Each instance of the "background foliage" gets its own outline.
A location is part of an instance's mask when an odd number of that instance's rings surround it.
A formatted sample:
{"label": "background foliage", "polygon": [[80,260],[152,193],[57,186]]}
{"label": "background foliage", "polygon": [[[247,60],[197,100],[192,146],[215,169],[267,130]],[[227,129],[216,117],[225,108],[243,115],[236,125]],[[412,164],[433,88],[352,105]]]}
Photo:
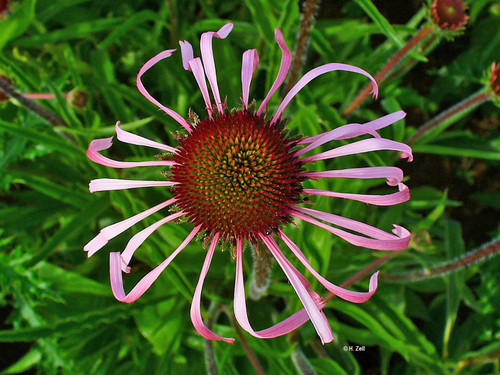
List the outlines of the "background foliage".
{"label": "background foliage", "polygon": [[[169,193],[160,189],[90,194],[87,182],[98,177],[159,178],[156,168],[120,171],[99,166],[86,159],[85,150],[91,139],[113,135],[113,124],[120,119],[125,129],[175,146],[172,134],[179,126],[144,99],[135,88],[135,77],[143,62],[163,49],[176,48],[179,39],[198,45],[200,33],[217,29],[230,19],[236,25],[227,41],[214,43],[221,92],[227,94],[229,107],[240,106],[240,68],[242,51],[257,47],[261,63],[251,94],[260,101],[273,81],[279,66],[280,52],[274,40],[273,29],[280,26],[290,47],[294,47],[300,22],[300,3],[292,0],[205,1],[25,0],[12,3],[10,12],[0,18],[0,73],[11,78],[19,92],[52,92],[57,98],[40,103],[59,115],[69,126],[52,126],[12,100],[0,104],[0,322],[0,374],[110,374],[121,373],[178,374],[205,373],[206,342],[194,331],[189,318],[189,306],[205,252],[199,243],[190,244],[143,297],[131,306],[115,301],[109,288],[107,251],[123,249],[129,236],[120,236],[89,260],[81,249],[103,226],[126,218],[164,199]],[[395,222],[414,232],[410,248],[381,265],[382,279],[376,296],[362,306],[332,299],[325,309],[337,340],[322,348],[310,322],[288,337],[262,341],[245,334],[233,346],[216,342],[212,349],[221,374],[249,374],[256,373],[241,342],[246,342],[267,374],[305,373],[307,365],[318,374],[499,374],[500,343],[499,257],[429,279],[392,282],[389,275],[415,272],[448,262],[499,236],[500,110],[489,102],[443,126],[414,145],[415,161],[409,165],[388,152],[334,160],[332,168],[398,163],[409,177],[412,201],[394,207],[379,208],[337,199],[318,199],[317,207],[389,230]],[[402,108],[409,114],[405,120],[383,131],[385,137],[404,142],[428,119],[484,87],[492,61],[500,60],[500,6],[495,0],[476,0],[470,2],[470,20],[464,32],[452,38],[438,38],[432,47],[409,55],[382,86],[378,102],[370,99],[349,118],[349,122],[363,122]],[[426,21],[428,11],[423,1],[323,1],[312,32],[305,70],[331,61],[357,65],[374,74]],[[333,73],[317,79],[297,96],[288,111],[291,133],[313,135],[348,122],[341,113],[366,81],[349,73]],[[302,225],[286,229],[320,272],[333,282],[341,283],[384,254],[351,246],[319,228]],[[191,108],[202,115],[204,103],[191,75],[183,71],[179,53],[146,75],[147,86],[161,102],[183,115]],[[262,328],[298,310],[301,304],[279,269],[274,268],[270,289],[262,300],[248,304],[254,327]],[[160,262],[188,234],[188,225],[165,225],[142,246],[126,283],[129,288],[151,267]],[[235,266],[229,252],[217,252],[205,285],[204,306],[214,303],[231,308]],[[328,187],[354,193],[387,191],[382,182],[334,181]],[[148,150],[116,144],[112,152],[116,159],[149,157]],[[72,106],[62,95],[76,89],[86,91],[90,101],[83,109]],[[227,315],[220,314],[215,327],[218,333],[238,337]],[[133,228],[134,232],[153,222],[156,216]],[[366,289],[367,278],[352,287]],[[345,344],[364,351],[344,351]]]}

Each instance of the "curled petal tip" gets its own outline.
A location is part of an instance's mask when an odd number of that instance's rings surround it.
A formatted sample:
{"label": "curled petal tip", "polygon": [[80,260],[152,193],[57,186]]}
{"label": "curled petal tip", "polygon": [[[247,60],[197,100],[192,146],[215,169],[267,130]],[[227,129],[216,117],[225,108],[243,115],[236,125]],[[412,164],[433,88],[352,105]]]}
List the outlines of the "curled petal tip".
{"label": "curled petal tip", "polygon": [[404,159],[408,159],[408,162],[412,162],[413,160],[413,155],[409,153],[404,152],[401,154],[401,158]]}

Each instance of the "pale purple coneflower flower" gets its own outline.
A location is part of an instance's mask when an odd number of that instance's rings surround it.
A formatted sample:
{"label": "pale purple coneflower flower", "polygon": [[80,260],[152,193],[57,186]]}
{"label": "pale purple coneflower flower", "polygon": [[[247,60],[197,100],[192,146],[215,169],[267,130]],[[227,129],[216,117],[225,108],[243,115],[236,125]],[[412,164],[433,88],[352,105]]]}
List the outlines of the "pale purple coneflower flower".
{"label": "pale purple coneflower flower", "polygon": [[[141,81],[143,74],[160,60],[170,57],[175,50],[163,51],[147,62],[138,72],[137,87],[145,97],[178,122],[188,132],[177,147],[168,146],[125,131],[116,125],[117,138],[122,142],[159,149],[172,156],[153,161],[125,162],[112,160],[99,153],[111,147],[112,138],[91,141],[87,154],[94,162],[114,168],[128,168],[146,166],[170,166],[171,181],[136,181],[112,179],[97,179],[90,182],[90,192],[159,186],[172,186],[172,198],[130,218],[102,229],[84,248],[90,257],[112,239],[145,218],[162,209],[175,205],[177,210],[133,236],[122,253],[110,252],[110,274],[112,290],[118,300],[129,303],[138,299],[153,283],[174,258],[182,251],[197,234],[205,233],[210,244],[193,297],[190,316],[195,329],[206,339],[221,340],[232,343],[235,339],[222,337],[211,331],[203,322],[200,309],[202,287],[215,250],[219,241],[231,241],[236,261],[234,312],[238,323],[254,337],[273,338],[289,333],[310,319],[324,344],[333,340],[332,330],[322,310],[325,304],[317,293],[310,288],[310,282],[288,261],[274,237],[280,238],[304,266],[327,290],[348,301],[358,303],[366,302],[377,289],[377,272],[371,277],[368,292],[349,291],[331,283],[316,272],[300,249],[283,233],[283,227],[297,218],[325,229],[354,245],[371,249],[395,251],[405,249],[410,241],[410,232],[395,224],[393,234],[353,220],[301,206],[304,201],[301,196],[325,196],[349,199],[382,206],[397,204],[409,200],[409,189],[402,183],[403,172],[397,167],[375,167],[322,171],[306,171],[303,167],[316,161],[378,150],[401,151],[404,158],[412,159],[411,148],[405,144],[382,138],[376,131],[403,118],[405,113],[400,111],[364,124],[349,124],[316,136],[297,139],[289,138],[283,130],[286,120],[281,117],[293,97],[311,80],[325,73],[340,70],[363,74],[372,81],[374,95],[378,95],[376,82],[367,72],[354,66],[332,63],[323,65],[306,73],[286,95],[273,116],[267,117],[268,102],[285,80],[292,60],[292,55],[279,29],[274,33],[282,54],[281,64],[275,82],[255,113],[249,109],[249,90],[252,77],[258,65],[258,52],[254,48],[243,53],[241,76],[242,84],[242,110],[228,111],[220,97],[212,48],[212,38],[225,39],[234,25],[228,23],[217,32],[206,32],[201,37],[201,57],[194,57],[192,45],[185,41],[180,42],[183,67],[192,72],[204,99],[209,117],[191,123],[174,111],[164,106],[151,96]],[[246,241],[262,241],[281,267],[305,308],[266,330],[254,331],[248,320],[243,275],[243,249]],[[159,265],[142,278],[127,295],[123,289],[122,272],[130,272],[128,265],[136,249],[159,227],[184,216],[194,227],[182,244]],[[363,195],[302,188],[303,180],[321,178],[386,178],[388,185],[398,187],[398,192],[386,195]],[[371,137],[309,156],[302,156],[331,140],[345,140],[363,135]],[[215,106],[211,100],[206,78],[209,83]]]}

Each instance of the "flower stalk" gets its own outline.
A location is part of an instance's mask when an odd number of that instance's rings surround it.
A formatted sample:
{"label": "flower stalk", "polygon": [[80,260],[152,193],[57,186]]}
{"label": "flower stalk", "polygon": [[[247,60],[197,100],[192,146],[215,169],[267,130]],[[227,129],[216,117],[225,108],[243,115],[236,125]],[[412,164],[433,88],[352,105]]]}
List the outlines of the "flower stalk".
{"label": "flower stalk", "polygon": [[249,292],[249,297],[255,301],[259,300],[266,291],[270,284],[270,280],[272,261],[273,257],[261,241],[259,241],[255,247],[252,246],[253,263],[252,276]]}
{"label": "flower stalk", "polygon": [[298,77],[302,70],[305,61],[306,53],[308,47],[311,30],[313,26],[318,8],[319,8],[320,0],[306,0],[304,3],[304,8],[301,15],[301,20],[297,42],[294,53],[294,58],[291,66],[289,79],[284,92],[287,93],[294,86],[298,79]]}
{"label": "flower stalk", "polygon": [[439,127],[445,127],[462,117],[464,115],[492,98],[492,93],[482,90],[472,95],[444,111],[423,125],[408,139],[407,143],[411,145],[431,131]]}
{"label": "flower stalk", "polygon": [[434,267],[407,273],[383,275],[382,277],[385,281],[392,282],[413,282],[444,275],[464,268],[478,262],[483,261],[490,257],[500,254],[500,237],[497,237],[492,241],[483,245],[477,249],[471,251],[458,258],[446,262]]}
{"label": "flower stalk", "polygon": [[[393,55],[377,73],[374,77],[379,85],[386,79],[388,75],[399,62],[414,48],[431,34],[434,29],[430,24],[429,26],[423,27],[406,45]],[[358,108],[370,93],[371,89],[371,85],[366,85],[359,93],[356,97],[344,111],[344,116],[348,116]]]}
{"label": "flower stalk", "polygon": [[0,77],[0,90],[9,96],[15,99],[22,105],[27,109],[36,114],[47,121],[51,124],[57,126],[63,126],[67,127],[68,125],[64,120],[57,115],[51,111],[41,106],[36,102],[20,93],[9,83],[7,79]]}

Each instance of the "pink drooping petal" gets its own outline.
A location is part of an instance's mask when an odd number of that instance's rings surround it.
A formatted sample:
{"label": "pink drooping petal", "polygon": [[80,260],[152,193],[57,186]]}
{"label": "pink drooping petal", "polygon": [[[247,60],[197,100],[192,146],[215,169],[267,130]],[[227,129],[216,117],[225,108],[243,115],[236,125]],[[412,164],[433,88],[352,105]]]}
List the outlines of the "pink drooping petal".
{"label": "pink drooping petal", "polygon": [[102,229],[97,236],[84,246],[84,251],[88,252],[88,257],[90,257],[108,243],[108,241],[120,234],[142,220],[158,211],[175,203],[176,199],[172,198],[129,218],[114,224],[108,226]]}
{"label": "pink drooping petal", "polygon": [[[381,129],[390,125],[400,120],[406,116],[406,113],[403,111],[399,111],[392,113],[366,123],[362,125],[371,129],[375,131]],[[297,143],[299,144],[308,144],[312,143],[331,132],[329,131],[310,137],[304,138]]]}
{"label": "pink drooping petal", "polygon": [[150,94],[145,88],[142,82],[141,78],[143,74],[147,71],[153,66],[160,61],[171,56],[175,49],[174,49],[161,52],[146,62],[139,72],[137,76],[137,86],[142,95],[170,116],[186,129],[189,132],[191,132],[191,128],[189,123],[181,116],[176,112],[166,107],[153,98]]}
{"label": "pink drooping petal", "polygon": [[250,86],[252,78],[254,71],[258,68],[259,58],[256,49],[246,50],[243,54],[242,61],[241,79],[242,83],[242,90],[243,108],[244,110],[248,108],[248,103]]}
{"label": "pink drooping petal", "polygon": [[108,138],[92,140],[88,148],[87,153],[88,158],[97,163],[106,166],[114,168],[128,168],[148,166],[162,166],[173,165],[176,164],[172,161],[165,161],[161,160],[153,161],[129,162],[116,161],[108,158],[100,154],[99,151],[105,150],[111,147],[113,137]]}
{"label": "pink drooping petal", "polygon": [[153,224],[142,230],[136,234],[130,239],[121,255],[122,261],[122,271],[127,273],[131,271],[128,265],[132,257],[135,252],[144,241],[161,226],[168,222],[170,222],[184,215],[184,212],[181,211],[167,216]]}
{"label": "pink drooping petal", "polygon": [[260,116],[265,108],[266,108],[269,101],[273,95],[283,83],[288,73],[292,60],[292,54],[285,41],[282,33],[280,29],[276,27],[275,32],[275,38],[282,52],[282,57],[280,66],[278,74],[272,86],[267,95],[261,104],[256,114],[258,116]]}
{"label": "pink drooping petal", "polygon": [[353,245],[377,250],[392,251],[399,251],[407,248],[412,235],[405,229],[401,227],[395,226],[396,229],[393,232],[397,231],[400,235],[401,238],[395,239],[387,239],[383,240],[368,238],[353,234],[337,228],[334,228],[318,221],[308,216],[302,214],[298,212],[295,212],[291,215],[313,224],[326,230],[342,238]]}
{"label": "pink drooping petal", "polygon": [[309,281],[306,286],[301,279],[304,278],[295,268],[282,253],[277,244],[271,236],[265,236],[261,235],[261,238],[271,252],[289,280],[308,314],[313,325],[323,344],[333,341],[333,334],[331,328],[325,315],[318,306],[317,303],[313,297],[320,298],[316,293],[312,294],[309,288]]}
{"label": "pink drooping petal", "polygon": [[135,134],[126,131],[120,128],[120,121],[118,121],[115,126],[115,128],[118,140],[125,143],[148,147],[166,151],[169,152],[176,153],[177,149],[173,147],[156,142]]}
{"label": "pink drooping petal", "polygon": [[269,328],[259,331],[254,331],[249,322],[247,314],[243,272],[242,257],[242,242],[240,238],[237,241],[236,268],[235,288],[234,299],[234,308],[235,316],[239,324],[248,332],[254,336],[260,338],[272,338],[281,336],[291,332],[299,327],[309,320],[308,312],[304,309],[303,309],[284,320]]}
{"label": "pink drooping petal", "polygon": [[402,183],[398,184],[399,190],[398,192],[393,193],[385,195],[372,195],[362,194],[340,193],[326,190],[314,189],[304,189],[303,192],[304,194],[348,199],[370,204],[381,206],[390,206],[405,202],[410,199],[410,193],[408,187]]}
{"label": "pink drooping petal", "polygon": [[215,65],[213,53],[212,44],[213,36],[220,39],[224,39],[229,35],[234,25],[230,23],[225,25],[220,29],[216,32],[207,32],[202,34],[200,42],[200,47],[203,63],[207,77],[211,87],[213,96],[216,103],[217,107],[219,113],[223,113],[223,108],[219,92]]}
{"label": "pink drooping petal", "polygon": [[90,180],[89,189],[91,193],[99,191],[122,190],[126,189],[147,187],[164,186],[172,186],[177,184],[177,182],[169,181],[153,181],[137,180],[133,180],[113,179],[104,178],[100,179]]}
{"label": "pink drooping petal", "polygon": [[142,278],[130,292],[129,294],[125,294],[122,277],[122,272],[121,267],[122,263],[122,259],[119,252],[110,252],[110,277],[112,290],[116,299],[122,302],[131,303],[135,301],[143,295],[160,275],[163,271],[170,263],[189,243],[199,230],[199,226],[191,232],[177,249],[159,265]]}
{"label": "pink drooping petal", "polygon": [[399,168],[390,166],[388,167],[377,167],[355,168],[339,170],[319,171],[309,171],[301,173],[301,176],[307,177],[312,179],[323,178],[357,178],[364,179],[385,178],[389,186],[396,186],[403,180],[403,171]]}
{"label": "pink drooping petal", "polygon": [[401,234],[394,234],[388,233],[380,229],[364,223],[337,215],[331,213],[327,213],[309,208],[297,206],[295,206],[293,210],[301,212],[327,222],[364,235],[375,239],[384,240],[397,240],[404,236],[403,232],[398,232]]}
{"label": "pink drooping petal", "polygon": [[382,138],[370,138],[335,148],[331,150],[314,155],[308,156],[301,159],[302,163],[308,163],[320,160],[330,159],[337,157],[380,150],[388,150],[401,151],[402,153],[401,158],[408,158],[408,162],[413,160],[411,148],[406,144]]}
{"label": "pink drooping petal", "polygon": [[283,112],[296,94],[306,85],[312,80],[317,77],[328,72],[340,70],[353,72],[361,74],[367,77],[371,80],[373,88],[372,92],[375,97],[378,95],[378,87],[374,78],[364,70],[357,67],[345,64],[335,63],[329,63],[313,69],[304,75],[297,83],[287,94],[278,108],[272,119],[271,124],[275,123],[281,116]]}
{"label": "pink drooping petal", "polygon": [[189,71],[192,69],[189,65],[189,61],[191,61],[194,57],[193,49],[191,44],[187,41],[179,41],[179,44],[181,48],[181,53],[183,66],[185,70]]}
{"label": "pink drooping petal", "polygon": [[333,284],[319,274],[310,264],[305,256],[295,243],[293,242],[279,229],[279,235],[290,249],[312,275],[328,290],[342,299],[355,303],[362,303],[370,299],[377,290],[378,282],[378,272],[373,274],[370,280],[368,292],[361,292],[351,291]]}
{"label": "pink drooping petal", "polygon": [[190,314],[191,321],[197,332],[203,337],[209,340],[215,340],[224,341],[228,343],[233,344],[235,340],[232,338],[221,337],[208,328],[204,323],[201,314],[201,297],[204,281],[209,269],[214,252],[216,248],[219,237],[217,233],[212,240],[203,264],[199,279],[196,287],[191,305]]}
{"label": "pink drooping petal", "polygon": [[190,70],[192,71],[198,85],[202,94],[205,104],[207,111],[211,119],[213,111],[209,93],[208,88],[206,82],[205,75],[201,59],[198,57],[189,61]]}
{"label": "pink drooping petal", "polygon": [[369,134],[376,138],[380,138],[380,135],[374,130],[364,125],[356,124],[348,124],[323,134],[323,137],[318,138],[313,142],[307,146],[295,152],[294,156],[299,156],[306,153],[311,150],[324,144],[330,141],[335,140],[348,139],[362,135]]}

